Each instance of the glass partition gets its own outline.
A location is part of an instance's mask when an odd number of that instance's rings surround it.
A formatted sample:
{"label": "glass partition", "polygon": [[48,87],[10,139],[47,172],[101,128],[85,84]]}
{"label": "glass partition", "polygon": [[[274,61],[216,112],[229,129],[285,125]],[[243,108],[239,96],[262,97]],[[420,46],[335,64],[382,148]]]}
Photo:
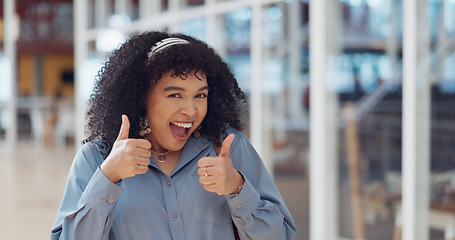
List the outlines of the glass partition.
{"label": "glass partition", "polygon": [[329,80],[328,87],[336,89],[338,112],[337,131],[338,191],[339,237],[344,239],[392,239],[394,231],[395,201],[401,194],[401,122],[402,110],[401,101],[402,97],[401,54],[401,3],[397,1],[359,1],[348,0],[339,2],[339,6],[332,11],[338,11],[343,23],[339,25],[336,18],[330,18],[340,29],[341,38],[334,45],[339,47],[336,51],[333,64],[334,78]]}
{"label": "glass partition", "polygon": [[[430,1],[418,3],[415,14],[420,20],[415,22],[418,31],[414,37],[416,58],[408,61],[415,61],[415,78],[406,79],[416,85],[414,102],[404,101],[403,83],[404,65],[403,56],[414,52],[404,51],[404,47],[413,43],[403,38],[403,12],[407,11],[401,1],[364,1],[344,0],[332,5],[328,11],[334,11],[332,16],[326,16],[329,30],[336,29],[328,33],[326,90],[336,94],[337,118],[336,149],[336,159],[338,166],[337,205],[339,221],[338,225],[339,237],[343,239],[400,239],[404,231],[402,197],[406,174],[417,174],[426,168],[418,165],[429,163],[427,183],[424,174],[419,177],[425,181],[422,185],[418,184],[419,176],[415,177],[417,189],[416,198],[429,198],[427,216],[420,224],[425,223],[428,228],[428,236],[421,239],[451,239],[453,233],[450,221],[454,216],[455,188],[454,180],[455,158],[451,150],[454,115],[451,108],[455,100],[454,89],[454,32],[452,23],[454,6],[454,1]],[[412,108],[417,103],[414,121],[416,128],[412,131],[415,136],[415,158],[410,159],[406,166],[416,165],[416,169],[402,169],[404,158],[408,156],[404,151],[409,135],[403,126],[414,123],[403,121],[406,109]],[[425,84],[431,90],[428,114],[425,113]],[[419,153],[425,154],[425,148],[429,148],[427,161]],[[415,211],[427,211],[420,208],[418,199]],[[429,141],[425,140],[425,131],[429,131]],[[430,125],[425,125],[426,117],[430,120]],[[428,184],[429,188],[428,196],[425,188]]]}
{"label": "glass partition", "polygon": [[262,35],[263,47],[261,68],[262,74],[261,84],[262,88],[263,124],[264,129],[263,140],[264,155],[269,156],[272,162],[274,178],[295,220],[298,231],[297,239],[309,239],[309,121],[309,55],[308,42],[309,38],[308,25],[308,3],[304,1],[288,1],[263,6],[262,21]]}
{"label": "glass partition", "polygon": [[430,18],[430,32],[427,37],[431,39],[431,50],[430,55],[427,60],[431,63],[430,79],[431,81],[431,140],[430,145],[431,149],[430,156],[430,180],[429,184],[430,188],[429,195],[430,202],[428,223],[430,227],[430,231],[431,239],[446,239],[455,238],[455,233],[453,224],[450,219],[454,219],[455,205],[455,156],[451,148],[455,140],[454,136],[455,130],[455,113],[453,107],[455,103],[455,38],[454,19],[455,1],[438,1],[430,0],[428,4],[428,10]]}

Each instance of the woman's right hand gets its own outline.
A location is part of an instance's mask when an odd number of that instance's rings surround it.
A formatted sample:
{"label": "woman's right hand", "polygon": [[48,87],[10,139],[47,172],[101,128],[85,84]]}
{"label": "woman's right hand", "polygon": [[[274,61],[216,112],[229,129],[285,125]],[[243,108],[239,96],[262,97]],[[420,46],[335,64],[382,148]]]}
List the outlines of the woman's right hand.
{"label": "woman's right hand", "polygon": [[128,138],[130,125],[128,117],[126,115],[122,115],[122,123],[119,134],[113,145],[111,152],[101,165],[100,169],[102,172],[111,182],[116,183],[125,178],[134,176],[138,174],[143,174],[147,172],[150,161],[151,151],[150,153],[151,143],[145,139],[132,139]]}

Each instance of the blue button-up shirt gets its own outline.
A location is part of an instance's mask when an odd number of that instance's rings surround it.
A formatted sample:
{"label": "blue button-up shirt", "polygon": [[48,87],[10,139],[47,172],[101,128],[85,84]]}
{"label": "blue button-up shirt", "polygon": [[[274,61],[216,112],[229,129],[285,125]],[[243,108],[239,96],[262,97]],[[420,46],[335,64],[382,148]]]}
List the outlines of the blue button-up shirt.
{"label": "blue button-up shirt", "polygon": [[231,157],[234,167],[245,177],[245,184],[239,194],[221,195],[204,190],[202,185],[199,181],[197,161],[204,156],[217,156],[210,139],[205,137],[195,138],[191,137],[185,145],[179,160],[170,177],[162,172],[152,157],[148,173],[124,179],[116,185],[108,180],[99,169],[103,159],[97,144],[87,142],[78,152],[70,170],[64,195],[50,239],[123,239],[127,240],[162,239],[213,240],[234,239],[233,223],[237,229],[241,239],[295,239],[296,228],[292,218],[279,192],[257,153],[244,134],[232,128],[226,128],[224,135],[232,133],[236,135],[231,147]]}

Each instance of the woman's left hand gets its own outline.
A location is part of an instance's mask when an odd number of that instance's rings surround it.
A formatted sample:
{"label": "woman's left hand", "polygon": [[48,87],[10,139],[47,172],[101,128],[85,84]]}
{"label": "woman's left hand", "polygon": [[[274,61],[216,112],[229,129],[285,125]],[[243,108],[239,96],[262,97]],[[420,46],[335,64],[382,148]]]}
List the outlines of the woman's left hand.
{"label": "woman's left hand", "polygon": [[232,143],[235,136],[234,134],[230,134],[223,142],[219,155],[216,157],[207,157],[201,158],[198,162],[198,175],[200,176],[199,181],[203,186],[205,190],[216,193],[219,195],[224,195],[238,193],[243,185],[245,181],[240,173],[234,168],[230,155],[230,148]]}

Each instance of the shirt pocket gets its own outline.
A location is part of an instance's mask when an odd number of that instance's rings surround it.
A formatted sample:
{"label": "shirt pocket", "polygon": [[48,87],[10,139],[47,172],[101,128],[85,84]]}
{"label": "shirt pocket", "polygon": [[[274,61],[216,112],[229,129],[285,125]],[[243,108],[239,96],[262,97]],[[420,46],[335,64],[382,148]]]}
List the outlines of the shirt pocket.
{"label": "shirt pocket", "polygon": [[213,224],[218,227],[228,224],[232,222],[231,215],[228,204],[225,197],[205,190],[202,185],[199,181],[199,176],[191,176],[188,182],[192,200],[194,208],[195,217],[197,221],[204,223],[208,223]]}

